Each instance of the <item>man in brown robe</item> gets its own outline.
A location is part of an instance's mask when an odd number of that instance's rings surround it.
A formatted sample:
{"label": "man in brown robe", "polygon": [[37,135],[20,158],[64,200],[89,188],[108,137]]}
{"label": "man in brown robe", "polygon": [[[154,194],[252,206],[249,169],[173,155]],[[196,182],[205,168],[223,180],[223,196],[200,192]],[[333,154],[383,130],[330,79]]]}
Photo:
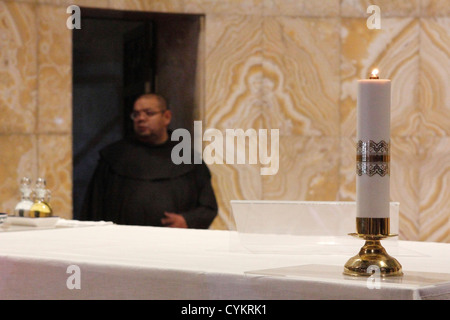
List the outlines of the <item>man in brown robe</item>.
{"label": "man in brown robe", "polygon": [[120,224],[152,226],[163,226],[185,228],[208,228],[218,213],[217,203],[211,184],[211,176],[209,170],[205,164],[174,164],[171,157],[172,149],[178,143],[171,141],[168,129],[172,116],[165,100],[162,96],[155,94],[147,94],[138,98],[135,103],[132,114],[133,124],[135,134],[133,138],[121,140],[106,147],[100,151],[100,159],[89,186],[80,219],[95,221],[101,220],[114,222]]}

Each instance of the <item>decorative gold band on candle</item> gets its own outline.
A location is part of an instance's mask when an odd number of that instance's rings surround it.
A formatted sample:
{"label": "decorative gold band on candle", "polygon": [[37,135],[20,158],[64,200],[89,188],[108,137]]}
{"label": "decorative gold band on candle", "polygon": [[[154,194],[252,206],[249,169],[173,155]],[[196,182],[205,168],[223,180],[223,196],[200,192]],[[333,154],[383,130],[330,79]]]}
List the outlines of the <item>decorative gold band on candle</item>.
{"label": "decorative gold band on candle", "polygon": [[356,217],[356,224],[357,234],[363,235],[386,236],[390,234],[390,222],[389,218],[362,218]]}
{"label": "decorative gold band on candle", "polygon": [[383,140],[378,143],[372,140],[366,141],[359,140],[357,144],[356,161],[356,171],[359,176],[366,174],[370,176],[377,174],[381,176],[389,175],[389,166],[390,158],[389,143]]}

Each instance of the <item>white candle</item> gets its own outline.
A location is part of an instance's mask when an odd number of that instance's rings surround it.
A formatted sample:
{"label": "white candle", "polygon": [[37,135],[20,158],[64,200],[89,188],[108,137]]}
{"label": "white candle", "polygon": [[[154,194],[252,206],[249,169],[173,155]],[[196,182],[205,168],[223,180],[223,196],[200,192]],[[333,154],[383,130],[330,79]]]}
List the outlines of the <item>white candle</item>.
{"label": "white candle", "polygon": [[356,182],[357,198],[357,218],[389,218],[390,202],[389,150],[390,148],[390,111],[391,97],[390,93],[391,81],[386,79],[378,79],[378,70],[374,69],[369,80],[358,80],[357,110],[357,178]]}

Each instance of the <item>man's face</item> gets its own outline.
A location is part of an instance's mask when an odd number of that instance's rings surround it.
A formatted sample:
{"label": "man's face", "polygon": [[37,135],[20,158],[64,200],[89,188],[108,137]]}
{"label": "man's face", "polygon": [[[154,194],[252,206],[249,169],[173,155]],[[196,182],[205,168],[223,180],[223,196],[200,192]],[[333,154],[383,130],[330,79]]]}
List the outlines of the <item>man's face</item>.
{"label": "man's face", "polygon": [[135,102],[133,110],[133,124],[134,130],[138,138],[143,141],[154,144],[159,144],[164,142],[168,139],[167,132],[167,128],[170,123],[171,117],[171,112],[168,110],[162,110],[157,99],[155,98],[141,98]]}

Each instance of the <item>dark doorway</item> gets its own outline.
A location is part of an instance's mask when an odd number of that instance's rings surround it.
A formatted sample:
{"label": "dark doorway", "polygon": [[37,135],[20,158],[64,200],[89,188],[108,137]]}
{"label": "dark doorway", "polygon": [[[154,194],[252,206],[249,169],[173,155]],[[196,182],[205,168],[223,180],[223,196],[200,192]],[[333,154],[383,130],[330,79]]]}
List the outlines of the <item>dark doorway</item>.
{"label": "dark doorway", "polygon": [[120,139],[129,133],[132,127],[129,116],[135,97],[146,92],[157,92],[167,97],[174,116],[170,129],[185,128],[192,132],[195,111],[196,83],[197,57],[202,15],[172,14],[145,12],[136,12],[81,8],[81,29],[73,29],[73,218],[78,219],[88,184],[97,163],[99,150],[108,144]]}

